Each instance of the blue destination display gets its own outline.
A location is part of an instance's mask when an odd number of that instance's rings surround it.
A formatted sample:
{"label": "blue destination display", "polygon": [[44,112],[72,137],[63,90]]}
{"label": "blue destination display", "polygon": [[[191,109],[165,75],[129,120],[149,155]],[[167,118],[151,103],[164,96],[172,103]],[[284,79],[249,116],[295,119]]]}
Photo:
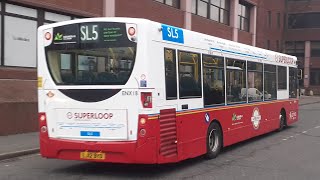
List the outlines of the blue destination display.
{"label": "blue destination display", "polygon": [[90,131],[81,131],[80,134],[82,136],[96,137],[100,137],[100,132]]}
{"label": "blue destination display", "polygon": [[167,25],[163,24],[162,25],[162,34],[163,40],[184,44],[184,38],[183,29],[172,26]]}

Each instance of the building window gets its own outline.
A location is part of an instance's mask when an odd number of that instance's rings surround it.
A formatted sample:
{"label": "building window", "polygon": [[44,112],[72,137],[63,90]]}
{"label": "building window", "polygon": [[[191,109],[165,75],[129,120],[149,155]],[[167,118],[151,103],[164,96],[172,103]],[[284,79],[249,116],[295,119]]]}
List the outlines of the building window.
{"label": "building window", "polygon": [[[36,55],[37,27],[40,25],[47,24],[60,21],[70,20],[76,18],[70,16],[48,12],[44,12],[44,10],[38,10],[34,8],[27,7],[1,2],[0,5],[0,13],[3,18],[0,18],[0,51],[1,63],[2,66],[27,67],[36,67]],[[17,48],[20,51],[17,54]],[[2,44],[6,45],[1,48]]]}
{"label": "building window", "polygon": [[229,25],[230,4],[230,0],[193,0],[192,3],[192,13],[210,19],[224,24]]}
{"label": "building window", "polygon": [[165,48],[164,51],[165,70],[166,94],[166,99],[169,100],[173,99],[177,99],[177,83],[176,64],[176,50],[170,49]]}
{"label": "building window", "polygon": [[[37,29],[37,10],[35,9],[9,4],[5,4],[4,21],[4,45],[5,43],[4,52],[4,65],[7,66],[35,67],[36,67],[36,51]],[[17,54],[17,48],[20,51]],[[20,26],[23,25],[23,28]]]}
{"label": "building window", "polygon": [[209,18],[208,17],[208,13],[209,15],[208,11],[208,7],[209,3],[205,1],[199,0],[197,0],[197,6],[196,11],[197,9],[197,14],[203,17]]}
{"label": "building window", "polygon": [[287,21],[287,17],[286,14],[283,14],[283,25],[285,28],[285,25],[287,29],[286,23]]}
{"label": "building window", "polygon": [[245,31],[249,32],[250,24],[250,7],[248,5],[242,4],[240,2],[239,6],[239,10],[238,14],[239,12],[238,18],[239,16],[238,27],[239,29]]}
{"label": "building window", "polygon": [[277,13],[277,21],[278,29],[280,29],[281,25],[281,14],[279,13]]}
{"label": "building window", "polygon": [[1,19],[2,15],[2,2],[0,2],[0,65],[3,65],[2,52],[3,54],[2,49],[2,39],[3,41],[2,37],[3,39],[2,34],[2,17]]}
{"label": "building window", "polygon": [[20,6],[10,4],[6,4],[5,6],[6,10],[7,13],[16,14],[24,16],[29,17],[37,18],[37,10],[35,9],[28,8]]}
{"label": "building window", "polygon": [[291,55],[299,57],[303,57],[304,59],[305,55],[305,42],[301,41],[289,41],[285,43],[285,53]]}
{"label": "building window", "polygon": [[271,28],[272,20],[271,11],[268,11],[268,27]]}
{"label": "building window", "polygon": [[278,80],[278,90],[287,90],[287,67],[277,66]]}
{"label": "building window", "polygon": [[288,17],[288,29],[295,29],[312,28],[320,28],[320,21],[317,21],[317,19],[320,19],[320,13],[303,13],[299,14],[289,14]]}
{"label": "building window", "polygon": [[320,84],[320,69],[311,69],[310,72],[310,85],[314,85],[319,86]]}
{"label": "building window", "polygon": [[320,41],[312,41],[311,44],[311,57],[320,57]]}
{"label": "building window", "polygon": [[227,96],[227,103],[230,104],[235,103],[246,102],[246,61],[242,61],[233,59],[227,59],[227,69],[226,76],[227,76],[226,80],[227,88],[226,86]]}
{"label": "building window", "polygon": [[278,39],[276,42],[276,51],[280,52],[281,51],[280,46],[280,41]]}
{"label": "building window", "polygon": [[178,9],[180,8],[180,0],[155,0],[155,1],[168,5]]}
{"label": "building window", "polygon": [[71,20],[71,17],[69,16],[64,15],[50,12],[45,12],[44,17],[45,17],[45,21],[58,22],[64,21]]}
{"label": "building window", "polygon": [[[50,12],[44,12],[44,17],[43,24],[49,24],[57,22],[66,21],[74,19],[80,19],[85,17],[76,16],[72,16],[61,14]],[[41,10],[40,11],[41,13]]]}
{"label": "building window", "polygon": [[201,76],[200,55],[196,53],[181,51],[179,51],[179,57],[178,55],[179,61],[179,97],[182,98],[191,98],[200,97],[202,96],[201,85]]}
{"label": "building window", "polygon": [[205,106],[215,105],[220,104],[224,104],[225,102],[225,95],[224,66],[224,58],[222,57],[207,55],[203,55],[202,60],[203,58],[203,84],[204,98],[204,102]]}

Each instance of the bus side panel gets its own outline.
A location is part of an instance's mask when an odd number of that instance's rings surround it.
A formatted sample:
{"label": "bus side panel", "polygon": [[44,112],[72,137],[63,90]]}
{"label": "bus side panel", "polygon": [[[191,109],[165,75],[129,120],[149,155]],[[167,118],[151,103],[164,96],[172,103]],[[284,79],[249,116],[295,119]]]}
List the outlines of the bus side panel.
{"label": "bus side panel", "polygon": [[[274,101],[259,103],[259,105],[248,105],[244,107],[240,108],[236,108],[236,111],[231,109],[221,113],[225,114],[227,120],[222,122],[230,122],[228,123],[222,123],[222,126],[224,134],[224,146],[228,146],[263,134],[273,131],[279,128],[280,121],[279,118],[282,107],[287,113],[287,120],[288,124],[292,124],[289,118],[288,111],[296,106],[298,108],[297,103],[293,102],[297,100],[286,100],[284,101]],[[241,112],[244,114],[243,119],[244,122],[238,121],[242,124],[235,128],[234,127],[234,120],[229,116],[235,112]],[[258,107],[260,116],[255,112]],[[221,115],[223,114],[217,113]]]}
{"label": "bus side panel", "polygon": [[205,153],[206,151],[206,136],[207,124],[204,117],[204,113],[200,113],[187,111],[188,112],[183,112],[179,114],[178,114],[177,118],[179,133],[179,140],[178,144],[179,148],[179,159],[182,160],[184,159],[196,157],[201,155]]}
{"label": "bus side panel", "polygon": [[[206,114],[208,114],[211,121],[219,121],[223,130],[224,146],[228,146],[254,137],[273,131],[279,128],[279,116],[282,108],[289,112],[291,108],[297,108],[297,100],[285,100],[281,101],[259,102],[255,104],[250,104],[236,105],[225,107],[219,107],[208,109],[202,109],[190,111],[180,112],[177,113],[177,124],[179,135],[178,150],[179,148],[179,159],[182,160],[199,156],[206,153],[206,141],[207,131],[209,124],[206,120]],[[287,121],[289,116],[287,112]]]}
{"label": "bus side panel", "polygon": [[298,121],[299,115],[299,101],[298,99],[294,99],[289,105],[290,106],[290,110],[289,108],[286,112],[287,125],[290,125]]}

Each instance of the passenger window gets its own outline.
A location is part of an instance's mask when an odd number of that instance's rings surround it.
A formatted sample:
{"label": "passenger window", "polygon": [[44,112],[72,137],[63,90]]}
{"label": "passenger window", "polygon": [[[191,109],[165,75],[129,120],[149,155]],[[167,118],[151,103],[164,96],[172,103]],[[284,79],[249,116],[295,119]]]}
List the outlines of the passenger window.
{"label": "passenger window", "polygon": [[208,55],[204,55],[202,56],[203,62],[203,79],[204,99],[204,103],[206,106],[211,105],[224,104],[225,102],[225,96],[224,69],[224,58],[222,57]]}
{"label": "passenger window", "polygon": [[248,62],[247,66],[248,70],[248,87],[247,91],[248,99],[249,102],[258,101],[262,101],[263,99],[264,94],[263,93],[263,64],[259,63],[252,62]]}
{"label": "passenger window", "polygon": [[201,76],[200,59],[200,55],[196,53],[189,52],[179,51],[179,57],[178,55],[179,61],[179,97],[182,98],[189,98],[200,97],[202,96],[201,85]]}
{"label": "passenger window", "polygon": [[246,63],[247,62],[234,59],[227,59],[226,64],[227,62],[227,77],[226,81],[227,85],[226,91],[227,89],[227,103],[233,103],[246,102],[246,75]]}
{"label": "passenger window", "polygon": [[289,97],[291,98],[295,98],[297,97],[298,83],[297,73],[297,69],[295,68],[290,67],[289,70]]}
{"label": "passenger window", "polygon": [[276,76],[276,66],[272,65],[264,64],[264,99],[266,100],[277,99],[277,95]]}
{"label": "passenger window", "polygon": [[[75,72],[73,71],[72,64],[74,57],[74,55],[72,54],[60,54],[60,68],[61,80],[68,83],[72,83],[74,80],[74,76]],[[58,73],[53,73],[56,74],[60,74]]]}
{"label": "passenger window", "polygon": [[287,90],[287,67],[278,66],[278,90]]}
{"label": "passenger window", "polygon": [[176,64],[176,50],[170,49],[165,48],[164,51],[165,69],[165,73],[166,91],[166,99],[168,100],[177,99],[177,83]]}

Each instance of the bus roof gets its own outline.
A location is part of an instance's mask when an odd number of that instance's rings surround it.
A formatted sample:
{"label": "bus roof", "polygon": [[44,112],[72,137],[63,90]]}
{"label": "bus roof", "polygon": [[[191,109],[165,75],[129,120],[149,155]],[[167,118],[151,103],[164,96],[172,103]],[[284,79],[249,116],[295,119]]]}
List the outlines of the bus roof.
{"label": "bus roof", "polygon": [[[201,33],[168,25],[166,26],[176,29],[182,30],[185,35],[185,40],[183,46],[189,46],[198,47],[201,49],[207,49],[210,53],[215,54],[221,54],[229,56],[242,56],[254,61],[256,60],[262,62],[293,66],[296,67],[297,65],[297,57],[269,50],[264,49],[257,47],[217,37]],[[60,26],[77,23],[88,22],[99,22],[103,21],[114,22],[133,23],[142,24],[151,24],[159,29],[164,24],[146,19],[140,18],[113,17],[99,17],[97,18],[88,18],[72,20],[54,23],[46,25],[40,26],[39,31]],[[159,41],[164,41],[158,36],[151,36],[154,40]],[[208,45],[210,46],[208,50]]]}

